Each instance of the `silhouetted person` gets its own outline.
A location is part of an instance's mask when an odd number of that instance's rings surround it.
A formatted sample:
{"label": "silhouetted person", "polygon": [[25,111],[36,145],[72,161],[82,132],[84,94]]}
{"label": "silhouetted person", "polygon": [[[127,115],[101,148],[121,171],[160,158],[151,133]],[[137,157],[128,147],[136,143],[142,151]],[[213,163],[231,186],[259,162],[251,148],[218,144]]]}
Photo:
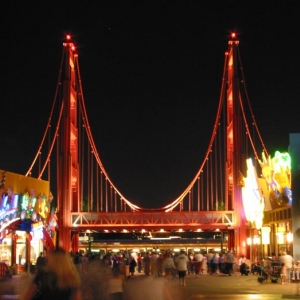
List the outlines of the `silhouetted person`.
{"label": "silhouetted person", "polygon": [[38,273],[42,271],[46,265],[47,261],[46,257],[44,257],[43,252],[40,252],[40,254],[38,258],[37,257],[36,266],[36,272]]}
{"label": "silhouetted person", "polygon": [[[37,273],[22,299],[27,300],[35,299],[52,300],[81,300],[82,298],[80,287],[81,283],[79,276],[71,257],[67,252],[62,249],[57,249],[50,252],[47,256],[47,263],[44,269],[39,273]],[[40,298],[34,298],[35,293],[39,293]]]}

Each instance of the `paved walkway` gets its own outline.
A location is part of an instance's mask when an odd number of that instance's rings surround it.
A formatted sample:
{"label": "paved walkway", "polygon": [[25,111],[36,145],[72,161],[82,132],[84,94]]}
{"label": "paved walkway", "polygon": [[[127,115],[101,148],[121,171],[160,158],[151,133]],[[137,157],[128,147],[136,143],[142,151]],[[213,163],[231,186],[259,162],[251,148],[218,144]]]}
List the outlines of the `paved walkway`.
{"label": "paved walkway", "polygon": [[[201,275],[197,277],[194,275],[188,275],[186,279],[186,287],[179,286],[177,278],[173,279],[168,282],[164,277],[156,278],[152,276],[146,276],[142,273],[140,274],[136,273],[136,275],[125,282],[125,300],[191,300],[214,299],[219,300],[224,299],[261,299],[265,300],[290,299],[296,299],[300,300],[300,283],[292,283],[285,285],[278,283],[265,282],[260,284],[257,280],[257,275],[241,276],[237,273],[235,276],[219,275]],[[31,275],[26,274],[24,275],[16,275],[12,278],[4,281],[0,281],[0,299],[20,299],[32,277]]]}

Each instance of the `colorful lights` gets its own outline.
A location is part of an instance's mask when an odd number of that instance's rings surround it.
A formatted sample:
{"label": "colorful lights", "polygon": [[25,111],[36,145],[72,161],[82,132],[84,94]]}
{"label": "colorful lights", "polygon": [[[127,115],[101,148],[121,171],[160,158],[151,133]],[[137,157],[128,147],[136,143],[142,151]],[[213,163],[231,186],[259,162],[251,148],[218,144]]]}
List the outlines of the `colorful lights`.
{"label": "colorful lights", "polygon": [[270,236],[271,228],[267,226],[263,227],[261,229],[261,234],[262,244],[265,245],[269,245],[270,243]]}
{"label": "colorful lights", "polygon": [[292,196],[291,189],[291,159],[289,153],[281,153],[277,150],[273,159],[269,155],[268,160],[263,152],[262,155],[262,160],[263,161],[259,160],[262,170],[262,175],[265,180],[267,185],[270,192],[270,196],[276,200],[277,200],[278,204],[282,204],[283,201],[288,202],[292,200],[291,197]]}
{"label": "colorful lights", "polygon": [[[242,197],[245,215],[247,221],[254,223],[256,228],[259,229],[262,227],[265,205],[265,200],[277,200],[278,204],[282,204],[284,199],[287,204],[291,199],[292,192],[290,188],[291,186],[291,159],[289,154],[276,151],[274,158],[268,157],[262,152],[262,160],[259,161],[261,167],[262,177],[266,180],[259,179],[251,159],[246,159],[247,169],[247,177],[243,179]],[[267,188],[268,194],[262,192]]]}
{"label": "colorful lights", "polygon": [[254,167],[251,159],[246,159],[247,167],[247,177],[243,179],[244,183],[244,187],[242,189],[242,196],[244,208],[245,215],[247,220],[252,223],[255,223],[256,228],[259,229],[262,227],[263,219],[264,213],[263,215],[265,205],[264,203],[264,199],[260,191],[256,171]]}

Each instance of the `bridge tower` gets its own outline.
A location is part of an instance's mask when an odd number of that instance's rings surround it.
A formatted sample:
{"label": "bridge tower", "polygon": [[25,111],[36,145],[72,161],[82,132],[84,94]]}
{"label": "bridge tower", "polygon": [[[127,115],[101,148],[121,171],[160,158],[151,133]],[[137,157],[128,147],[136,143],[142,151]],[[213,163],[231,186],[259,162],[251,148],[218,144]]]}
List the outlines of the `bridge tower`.
{"label": "bridge tower", "polygon": [[228,41],[229,47],[228,52],[225,54],[228,55],[227,64],[227,155],[226,159],[227,173],[227,191],[228,203],[232,203],[232,208],[235,212],[236,218],[236,224],[235,228],[228,231],[234,242],[234,249],[239,253],[246,250],[243,249],[243,242],[245,246],[247,235],[247,225],[243,207],[242,196],[242,187],[240,183],[241,174],[245,174],[245,163],[246,159],[242,144],[242,115],[240,103],[241,96],[240,89],[240,80],[238,69],[239,64],[238,57],[238,47],[239,41],[235,39],[234,34],[229,42]]}
{"label": "bridge tower", "polygon": [[80,186],[79,181],[78,142],[78,127],[77,123],[78,109],[79,89],[77,73],[78,57],[73,43],[68,35],[64,44],[64,52],[62,70],[62,80],[60,84],[62,85],[62,98],[63,112],[61,122],[59,138],[57,183],[57,189],[58,193],[57,198],[58,230],[58,246],[63,248],[68,251],[71,247],[70,241],[72,224],[70,224],[70,213],[78,210],[79,204]]}

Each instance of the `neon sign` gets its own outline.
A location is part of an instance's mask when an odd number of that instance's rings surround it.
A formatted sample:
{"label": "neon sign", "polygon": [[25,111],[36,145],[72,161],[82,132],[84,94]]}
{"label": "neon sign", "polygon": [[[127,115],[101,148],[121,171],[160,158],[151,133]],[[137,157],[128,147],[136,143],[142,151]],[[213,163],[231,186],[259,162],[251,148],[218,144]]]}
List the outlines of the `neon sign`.
{"label": "neon sign", "polygon": [[4,194],[2,198],[2,204],[0,201],[0,232],[4,226],[8,224],[14,219],[17,217],[18,207],[19,196],[16,194],[14,194],[13,186],[9,186],[7,190],[7,193]]}
{"label": "neon sign", "polygon": [[266,181],[267,186],[270,192],[270,199],[275,200],[279,203],[277,204],[282,204],[283,202],[287,203],[292,200],[291,181],[291,159],[289,153],[282,153],[276,150],[274,158],[268,157],[268,160],[263,152],[262,155],[262,160],[263,161],[259,160],[260,165],[262,169],[262,176]]}
{"label": "neon sign", "polygon": [[[245,215],[247,220],[252,223],[254,223],[256,228],[258,229],[262,228],[266,196],[271,200],[275,200],[280,206],[283,202],[288,203],[292,200],[291,181],[291,159],[289,154],[276,151],[273,159],[269,155],[268,159],[263,152],[262,155],[262,160],[258,160],[261,167],[262,177],[265,180],[263,185],[257,175],[256,170],[254,167],[251,159],[246,159],[247,169],[247,177],[243,177],[242,197]],[[265,184],[267,187],[267,191],[269,191],[269,195],[263,194]]]}

